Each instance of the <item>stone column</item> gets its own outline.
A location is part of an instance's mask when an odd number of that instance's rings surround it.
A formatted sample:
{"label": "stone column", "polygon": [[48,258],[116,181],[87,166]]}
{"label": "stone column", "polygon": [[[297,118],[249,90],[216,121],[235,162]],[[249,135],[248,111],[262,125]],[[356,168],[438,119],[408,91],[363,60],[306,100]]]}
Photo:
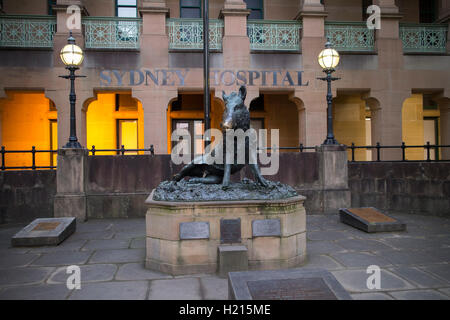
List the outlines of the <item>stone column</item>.
{"label": "stone column", "polygon": [[351,193],[348,186],[348,156],[345,145],[321,145],[317,150],[319,157],[319,166],[320,172],[321,190],[319,190],[321,199],[321,208],[323,213],[337,213],[339,208],[347,208],[351,206]]}
{"label": "stone column", "polygon": [[378,55],[378,68],[382,70],[387,69],[391,70],[396,69],[403,69],[403,47],[402,42],[399,36],[399,21],[403,16],[399,13],[399,9],[395,4],[395,0],[375,0],[374,4],[379,6],[381,10],[381,29],[376,30],[376,37],[375,44]]}
{"label": "stone column", "polygon": [[223,55],[224,68],[229,68],[236,69],[240,68],[244,69],[248,69],[250,65],[250,42],[247,33],[247,17],[251,10],[247,10],[246,3],[242,0],[225,0],[224,7],[221,12],[219,17],[224,19]]}
{"label": "stone column", "polygon": [[88,151],[85,149],[72,149],[60,148],[58,151],[58,155],[57,159],[58,163],[56,178],[57,184],[57,193],[54,199],[54,217],[76,217],[78,221],[83,221],[87,220],[87,199],[86,195],[87,177],[87,161]]}
{"label": "stone column", "polygon": [[297,15],[296,19],[302,19],[302,37],[301,42],[303,67],[305,79],[310,79],[307,95],[301,90],[295,90],[294,97],[299,99],[303,102],[303,106],[299,110],[299,137],[301,142],[306,146],[316,146],[322,144],[326,137],[327,131],[327,120],[326,83],[315,78],[325,76],[317,60],[318,55],[323,50],[326,41],[324,28],[326,13],[324,7],[319,0],[304,0]]}
{"label": "stone column", "polygon": [[177,89],[163,90],[157,88],[153,89],[132,89],[132,96],[140,100],[144,110],[144,145],[147,147],[153,144],[155,149],[155,154],[168,154],[167,114],[168,105],[171,100],[177,97],[178,93]]}
{"label": "stone column", "polygon": [[[402,142],[402,110],[404,101],[411,96],[411,92],[403,90],[395,91],[394,89],[389,91],[385,90],[371,93],[371,98],[380,103],[372,111],[372,118],[374,122],[372,126],[372,143],[375,144],[379,142],[381,146],[396,145],[400,146]],[[401,149],[382,149],[380,154],[381,156],[381,160],[401,160],[402,156]]]}
{"label": "stone column", "polygon": [[165,0],[142,0],[140,3],[139,11],[143,19],[143,26],[141,38],[141,51],[140,55],[142,60],[142,66],[149,68],[155,67],[162,68],[167,68],[169,65],[169,40],[166,31],[166,19],[170,13]]}

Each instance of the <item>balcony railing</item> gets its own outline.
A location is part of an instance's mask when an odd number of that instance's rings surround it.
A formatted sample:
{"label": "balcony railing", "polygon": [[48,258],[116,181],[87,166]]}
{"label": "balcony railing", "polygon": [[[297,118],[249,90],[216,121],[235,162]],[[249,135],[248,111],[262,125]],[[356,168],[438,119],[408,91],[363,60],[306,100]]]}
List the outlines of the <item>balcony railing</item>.
{"label": "balcony railing", "polygon": [[[203,49],[203,21],[200,19],[167,19],[167,30],[169,38],[169,49],[174,50],[190,50]],[[218,51],[222,50],[222,42],[224,25],[222,20],[210,20],[209,29],[209,50]]]}
{"label": "balcony railing", "polygon": [[375,40],[374,31],[367,28],[366,22],[325,22],[325,33],[326,37],[329,37],[332,44],[336,50],[346,52],[372,52],[376,50],[374,46]]}
{"label": "balcony railing", "polygon": [[249,20],[247,24],[247,33],[249,37],[251,50],[260,51],[300,51],[300,36],[301,24],[296,21],[283,21],[261,20]]}
{"label": "balcony railing", "polygon": [[56,17],[52,16],[31,16],[0,15],[0,47],[31,48],[53,48],[53,36],[56,31]]}
{"label": "balcony railing", "polygon": [[142,19],[135,18],[101,17],[85,17],[82,22],[84,28],[85,38],[85,47],[89,49],[125,49],[138,50],[140,47],[140,37],[142,25]]}
{"label": "balcony railing", "polygon": [[403,51],[406,53],[446,53],[446,48],[448,25],[428,24],[400,24],[400,37],[403,43]]}

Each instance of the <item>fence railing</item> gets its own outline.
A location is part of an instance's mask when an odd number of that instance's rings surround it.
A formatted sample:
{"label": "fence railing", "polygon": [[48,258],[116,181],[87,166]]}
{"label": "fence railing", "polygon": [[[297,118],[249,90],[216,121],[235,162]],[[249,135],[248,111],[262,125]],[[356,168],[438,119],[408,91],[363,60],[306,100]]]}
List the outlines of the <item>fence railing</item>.
{"label": "fence railing", "polygon": [[137,18],[107,17],[85,17],[82,21],[85,37],[85,47],[89,49],[131,49],[138,50],[140,47],[140,37],[142,26],[142,19]]}
{"label": "fence railing", "polygon": [[[169,49],[174,50],[190,50],[203,49],[203,19],[198,19],[172,18],[167,20],[166,24],[169,41]],[[222,41],[224,30],[223,32],[224,27],[223,20],[213,19],[215,20],[210,20],[209,27],[209,50],[218,51],[222,50]]]}
{"label": "fence railing", "polygon": [[358,52],[375,52],[375,35],[374,31],[367,28],[366,22],[325,22],[325,35],[330,38],[330,41],[335,49],[339,51]]}
{"label": "fence railing", "polygon": [[152,155],[154,155],[154,146],[152,145],[147,149],[126,149],[123,144],[120,149],[96,149],[94,144],[91,149],[88,150],[90,155],[91,153],[93,157],[94,156],[98,155],[97,153],[107,152],[109,153],[114,152],[118,155],[125,155],[125,153],[131,153],[129,152],[135,153],[144,152],[148,152]]}
{"label": "fence railing", "polygon": [[[36,150],[34,145],[31,150],[7,150],[3,145],[0,150],[0,154],[1,162],[0,170],[4,171],[8,169],[11,170],[21,170],[30,169],[34,170],[39,169],[56,169],[56,166],[51,165],[49,166],[40,166],[36,165],[36,153],[48,153],[50,156],[57,152],[57,150]],[[24,154],[28,154],[27,153],[31,154],[31,166],[7,166],[6,155],[9,154]],[[50,164],[52,162],[49,160]]]}
{"label": "fence railing", "polygon": [[400,35],[403,45],[403,49],[405,53],[446,53],[446,48],[448,25],[430,24],[400,24]]}
{"label": "fence railing", "polygon": [[300,31],[302,27],[301,23],[297,21],[254,20],[248,20],[247,27],[247,32],[250,42],[250,46],[251,50],[260,51],[300,51]]}
{"label": "fence railing", "polygon": [[[374,146],[357,146],[353,143],[348,147],[351,151],[351,161],[355,163],[355,151],[360,149],[371,150],[376,150],[376,155],[375,160],[365,160],[372,163],[372,161],[379,162],[392,162],[393,160],[381,160],[381,150],[386,149],[400,149],[402,155],[401,160],[394,160],[395,161],[409,162],[416,161],[428,161],[426,162],[435,161],[450,161],[450,159],[442,159],[444,160],[436,159],[432,159],[431,152],[446,148],[450,148],[450,145],[432,145],[428,142],[424,145],[406,145],[403,141],[401,145],[393,146],[383,146],[378,143]],[[423,160],[410,160],[406,158],[406,149],[422,149],[426,151],[426,155]]]}
{"label": "fence railing", "polygon": [[0,47],[31,48],[53,48],[53,36],[56,31],[56,17],[52,16],[20,15],[0,15]]}

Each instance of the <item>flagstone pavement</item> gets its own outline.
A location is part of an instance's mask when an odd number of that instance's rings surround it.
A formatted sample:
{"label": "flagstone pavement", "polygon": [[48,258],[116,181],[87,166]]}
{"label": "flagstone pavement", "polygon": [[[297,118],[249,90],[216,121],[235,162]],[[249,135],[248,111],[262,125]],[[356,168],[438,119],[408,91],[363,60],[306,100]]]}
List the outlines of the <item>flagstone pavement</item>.
{"label": "flagstone pavement", "polygon": [[[167,299],[228,299],[227,280],[214,275],[202,274],[176,277],[144,269],[145,249],[145,219],[106,219],[78,223],[76,232],[57,247],[11,248],[11,237],[25,225],[0,226],[0,299],[148,299],[152,300]],[[321,268],[329,270],[351,295],[353,299],[399,299],[403,300],[424,299],[450,299],[450,218],[401,214],[390,214],[407,223],[408,231],[387,233],[369,234],[340,223],[337,215],[307,215],[307,246],[308,260],[304,267],[311,268]],[[69,265],[79,265],[81,270],[81,289],[69,290],[65,284],[69,276],[66,272]],[[366,282],[369,275],[366,271],[371,264],[381,267],[381,289],[368,290]]]}

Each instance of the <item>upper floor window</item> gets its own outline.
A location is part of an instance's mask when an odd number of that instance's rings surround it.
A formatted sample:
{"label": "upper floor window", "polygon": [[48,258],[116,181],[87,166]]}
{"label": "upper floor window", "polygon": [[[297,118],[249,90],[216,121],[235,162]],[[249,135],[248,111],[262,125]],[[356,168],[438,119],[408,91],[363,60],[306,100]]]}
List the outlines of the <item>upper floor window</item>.
{"label": "upper floor window", "polygon": [[419,12],[420,16],[419,18],[420,23],[433,23],[437,20],[438,16],[438,1],[436,0],[420,0],[419,5]]}
{"label": "upper floor window", "polygon": [[248,19],[262,19],[264,18],[263,7],[263,0],[244,0],[247,5],[247,9],[250,9],[251,11],[249,17],[248,15]]}
{"label": "upper floor window", "polygon": [[137,16],[137,0],[116,0],[116,16],[121,17],[125,17],[136,18]]}
{"label": "upper floor window", "polygon": [[56,5],[57,0],[48,0],[48,15],[54,15],[57,13],[53,10],[53,6]]}
{"label": "upper floor window", "polygon": [[183,18],[201,18],[202,14],[201,13],[201,0],[180,0],[180,17]]}

